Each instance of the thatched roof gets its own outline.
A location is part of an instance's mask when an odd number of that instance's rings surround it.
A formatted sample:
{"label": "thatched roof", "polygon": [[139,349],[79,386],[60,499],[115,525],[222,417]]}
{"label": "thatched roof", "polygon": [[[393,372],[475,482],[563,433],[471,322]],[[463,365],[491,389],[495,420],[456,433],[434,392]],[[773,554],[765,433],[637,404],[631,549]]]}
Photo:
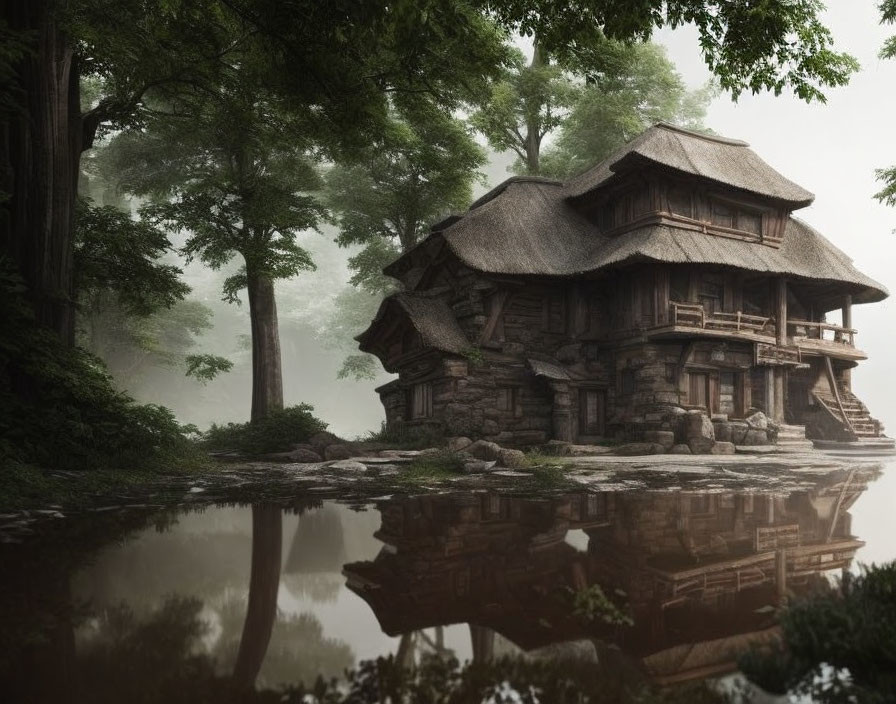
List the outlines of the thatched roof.
{"label": "thatched roof", "polygon": [[842,286],[858,303],[882,300],[888,295],[884,286],[857,270],[848,256],[800,219],[790,218],[780,248],[711,235],[669,225],[650,225],[610,237],[605,236],[566,199],[567,187],[551,181],[511,179],[500,186],[500,191],[439,232],[434,233],[422,244],[385,269],[386,273],[396,275],[402,261],[416,261],[424,249],[438,251],[437,240],[445,244],[461,262],[475,270],[496,274],[548,276],[574,276],[608,269],[640,260],[671,263],[696,263],[729,266],[760,273],[781,274]]}
{"label": "thatched roof", "polygon": [[542,377],[552,380],[561,381],[570,381],[571,377],[568,371],[558,362],[552,362],[536,359],[528,359],[527,362],[535,376]]}
{"label": "thatched roof", "polygon": [[614,176],[646,161],[763,196],[787,202],[795,207],[802,207],[811,203],[814,198],[812,194],[780,174],[751,150],[746,142],[699,133],[663,123],[657,123],[608,158],[567,183],[564,190],[566,197],[577,198],[608,183]]}
{"label": "thatched roof", "polygon": [[411,293],[403,292],[394,294],[384,299],[374,319],[368,328],[356,338],[362,351],[370,353],[374,342],[380,332],[399,316],[405,317],[420,336],[425,347],[461,355],[470,348],[470,343],[460,328],[452,311],[443,300],[423,293]]}

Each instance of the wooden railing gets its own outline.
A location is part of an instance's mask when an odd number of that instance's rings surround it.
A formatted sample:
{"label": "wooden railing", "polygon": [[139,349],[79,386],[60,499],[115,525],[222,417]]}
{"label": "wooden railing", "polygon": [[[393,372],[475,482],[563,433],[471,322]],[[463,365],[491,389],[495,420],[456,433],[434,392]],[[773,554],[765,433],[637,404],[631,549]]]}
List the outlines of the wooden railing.
{"label": "wooden railing", "polygon": [[702,329],[708,329],[773,335],[774,331],[768,327],[774,323],[774,318],[747,314],[740,312],[733,313],[717,312],[707,313],[701,304],[670,302],[670,309],[671,323],[676,326],[695,327]]}
{"label": "wooden railing", "polygon": [[[775,318],[742,313],[709,312],[699,303],[670,302],[670,323],[674,326],[687,327],[708,330],[742,332],[771,337],[775,336]],[[787,319],[788,336],[795,339],[816,340],[826,343],[839,344],[854,347],[857,330],[823,322],[815,322],[796,319]]]}
{"label": "wooden railing", "polygon": [[832,343],[843,344],[854,347],[857,330],[822,322],[815,322],[792,319],[788,319],[788,334],[796,338],[802,338]]}

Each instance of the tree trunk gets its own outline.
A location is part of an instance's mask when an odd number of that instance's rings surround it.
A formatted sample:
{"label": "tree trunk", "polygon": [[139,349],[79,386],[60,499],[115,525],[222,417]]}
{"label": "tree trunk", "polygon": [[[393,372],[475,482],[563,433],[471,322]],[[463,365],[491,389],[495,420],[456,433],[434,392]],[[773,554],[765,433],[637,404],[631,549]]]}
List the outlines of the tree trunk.
{"label": "tree trunk", "polygon": [[280,578],[282,547],[282,511],[277,505],[255,504],[252,508],[253,533],[252,538],[252,557],[248,604],[237,657],[234,668],[233,681],[238,688],[245,689],[253,687],[266,654],[277,612],[277,596]]}
{"label": "tree trunk", "polygon": [[[540,161],[541,127],[540,112],[541,104],[527,106],[525,145],[527,170],[530,175],[537,175],[540,170]],[[536,38],[533,50],[533,57],[529,69],[537,70],[545,66],[546,62],[545,54]]]}
{"label": "tree trunk", "polygon": [[283,408],[283,396],[280,346],[276,306],[273,282],[269,277],[252,271],[247,266],[247,278],[252,344],[252,397],[251,420],[255,421],[266,417],[271,411]]}
{"label": "tree trunk", "polygon": [[77,63],[69,39],[57,25],[55,12],[62,3],[52,3],[48,0],[5,0],[0,16],[13,31],[31,33],[31,51],[16,64],[14,80],[21,94],[16,96],[22,108],[4,116],[0,138],[0,189],[10,196],[0,219],[0,238],[3,252],[16,264],[25,280],[38,321],[53,330],[69,345],[74,345],[73,222],[79,161],[83,140]]}

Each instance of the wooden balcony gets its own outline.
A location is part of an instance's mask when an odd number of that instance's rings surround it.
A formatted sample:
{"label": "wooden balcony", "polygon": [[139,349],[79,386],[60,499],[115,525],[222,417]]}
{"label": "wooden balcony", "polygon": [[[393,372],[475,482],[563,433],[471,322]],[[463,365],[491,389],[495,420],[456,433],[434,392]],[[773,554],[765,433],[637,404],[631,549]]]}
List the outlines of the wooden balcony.
{"label": "wooden balcony", "polygon": [[649,336],[674,335],[678,336],[697,333],[703,336],[736,339],[758,343],[762,346],[764,357],[776,359],[773,363],[802,364],[805,356],[822,355],[843,359],[856,360],[865,359],[867,355],[855,347],[856,329],[821,322],[787,319],[787,346],[777,345],[777,327],[775,318],[738,312],[731,313],[706,310],[700,303],[669,302],[668,322],[656,325],[649,332]]}

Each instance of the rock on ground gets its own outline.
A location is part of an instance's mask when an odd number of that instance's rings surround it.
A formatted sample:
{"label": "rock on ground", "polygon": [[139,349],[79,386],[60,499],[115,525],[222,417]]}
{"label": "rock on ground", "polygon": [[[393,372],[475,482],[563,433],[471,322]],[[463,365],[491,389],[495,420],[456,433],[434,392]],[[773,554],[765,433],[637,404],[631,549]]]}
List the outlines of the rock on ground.
{"label": "rock on ground", "polygon": [[324,458],[327,460],[345,460],[351,458],[354,453],[351,447],[345,444],[333,444],[328,446],[324,450]]}
{"label": "rock on ground", "polygon": [[480,474],[492,471],[496,463],[495,461],[477,460],[473,459],[468,461],[463,464],[463,471],[467,474]]}
{"label": "rock on ground", "polygon": [[762,411],[758,411],[750,415],[744,420],[750,428],[763,431],[768,429],[769,421],[767,416]]}
{"label": "rock on ground", "polygon": [[621,456],[634,456],[660,454],[664,454],[666,450],[664,446],[657,443],[642,442],[640,443],[630,443],[619,446],[615,448],[615,454]]}
{"label": "rock on ground", "polygon": [[508,468],[516,468],[525,467],[527,464],[525,453],[519,450],[511,449],[502,449],[499,454],[499,462],[501,466]]}
{"label": "rock on ground", "polygon": [[746,434],[742,444],[747,446],[756,445],[768,445],[768,433],[764,430],[754,429],[750,429]]}
{"label": "rock on ground", "polygon": [[710,438],[700,437],[696,437],[688,440],[688,446],[690,449],[692,454],[710,454],[715,444],[715,440]]}
{"label": "rock on ground", "polygon": [[322,454],[325,448],[331,445],[345,444],[345,441],[332,433],[325,431],[321,431],[309,437],[307,445],[312,449],[320,454]]}
{"label": "rock on ground", "polygon": [[298,463],[318,463],[324,460],[317,452],[310,449],[302,448],[297,448],[290,452],[288,456],[291,461]]}
{"label": "rock on ground", "polygon": [[686,444],[676,444],[670,449],[670,454],[687,455],[691,455],[692,453],[690,447]]}
{"label": "rock on ground", "polygon": [[716,441],[715,445],[712,447],[711,454],[716,455],[735,455],[735,446],[733,443],[725,441]]}
{"label": "rock on ground", "polygon": [[481,440],[477,440],[465,449],[474,457],[483,460],[496,461],[500,459],[500,453],[502,449],[497,443]]}
{"label": "rock on ground", "polygon": [[674,432],[661,430],[649,430],[644,432],[643,437],[644,442],[651,443],[661,444],[667,451],[673,447],[675,443],[675,439]]}
{"label": "rock on ground", "polygon": [[341,461],[336,461],[329,465],[329,469],[344,472],[364,472],[368,469],[363,463],[350,460],[339,460]]}
{"label": "rock on ground", "polygon": [[456,452],[467,449],[473,442],[470,438],[463,436],[456,436],[447,438],[447,449],[452,452]]}

